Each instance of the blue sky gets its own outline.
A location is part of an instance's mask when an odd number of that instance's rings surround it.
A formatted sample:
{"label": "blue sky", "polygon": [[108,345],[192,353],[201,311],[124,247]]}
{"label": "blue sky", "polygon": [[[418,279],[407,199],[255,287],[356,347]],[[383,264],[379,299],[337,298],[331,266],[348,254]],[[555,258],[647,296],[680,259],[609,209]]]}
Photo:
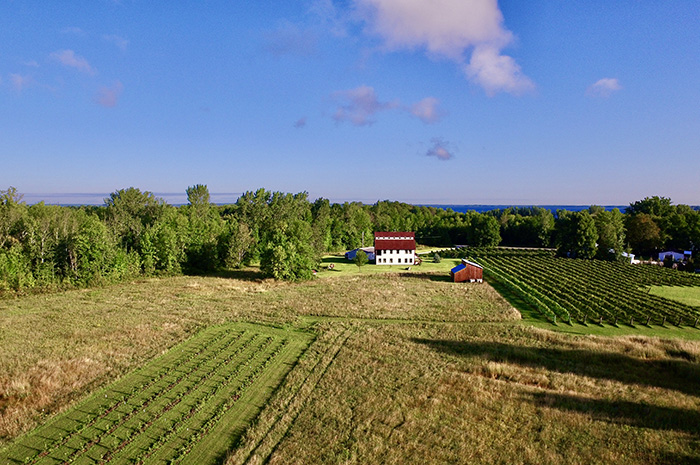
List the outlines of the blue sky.
{"label": "blue sky", "polygon": [[107,193],[130,186],[159,193],[182,193],[190,185],[206,183],[212,193],[237,193],[262,187],[287,192],[308,191],[311,197],[372,202],[385,199],[419,203],[486,204],[627,204],[647,196],[663,195],[677,203],[700,204],[700,4],[694,0],[666,2],[626,1],[352,0],[149,2],[134,0],[91,0],[63,2],[7,0],[0,3],[0,190],[13,185],[26,194]]}

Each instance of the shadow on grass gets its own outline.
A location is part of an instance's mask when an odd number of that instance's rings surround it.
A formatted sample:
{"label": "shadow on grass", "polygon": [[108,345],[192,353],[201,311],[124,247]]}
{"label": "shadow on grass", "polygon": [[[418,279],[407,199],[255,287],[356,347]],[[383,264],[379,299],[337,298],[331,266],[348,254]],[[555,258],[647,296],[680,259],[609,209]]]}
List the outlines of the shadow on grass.
{"label": "shadow on grass", "polygon": [[[452,282],[452,278],[450,276],[443,273],[435,272],[436,273],[424,272],[402,272],[398,274],[399,277],[404,278],[409,278],[427,280],[438,282]],[[457,284],[462,284],[461,282]]]}
{"label": "shadow on grass", "polygon": [[644,360],[622,354],[575,349],[531,347],[494,342],[473,342],[446,340],[413,339],[413,342],[426,345],[440,352],[469,358],[480,357],[494,361],[542,368],[561,373],[571,373],[595,378],[611,380],[631,384],[669,389],[700,398],[700,364],[685,360]]}
{"label": "shadow on grass", "polygon": [[332,257],[324,257],[321,261],[321,265],[336,264],[340,263],[341,264],[352,264],[353,262],[348,260],[342,256],[334,256]]}
{"label": "shadow on grass", "polygon": [[[700,461],[700,453],[696,453],[691,456],[691,455],[669,453],[661,454],[660,462],[658,463],[681,465],[697,465]],[[700,441],[695,441],[695,450],[700,450],[700,444],[697,443]]]}
{"label": "shadow on grass", "polygon": [[635,427],[684,432],[696,435],[700,433],[700,412],[683,408],[665,407],[641,403],[625,401],[615,401],[600,399],[593,399],[581,396],[545,392],[526,394],[526,399],[541,407],[555,408],[589,415],[592,419],[624,424]]}
{"label": "shadow on grass", "polygon": [[261,281],[265,278],[260,271],[256,269],[242,269],[238,270],[234,269],[235,270],[225,270],[207,273],[197,274],[190,274],[193,276],[220,277],[219,278],[233,279],[247,281]]}

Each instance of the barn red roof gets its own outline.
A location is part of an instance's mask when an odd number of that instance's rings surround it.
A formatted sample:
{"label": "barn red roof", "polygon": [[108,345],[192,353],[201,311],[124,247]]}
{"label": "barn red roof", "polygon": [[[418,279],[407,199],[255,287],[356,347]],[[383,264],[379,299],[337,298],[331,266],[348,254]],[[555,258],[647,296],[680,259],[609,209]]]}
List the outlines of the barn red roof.
{"label": "barn red roof", "polygon": [[375,232],[375,250],[415,250],[415,232]]}

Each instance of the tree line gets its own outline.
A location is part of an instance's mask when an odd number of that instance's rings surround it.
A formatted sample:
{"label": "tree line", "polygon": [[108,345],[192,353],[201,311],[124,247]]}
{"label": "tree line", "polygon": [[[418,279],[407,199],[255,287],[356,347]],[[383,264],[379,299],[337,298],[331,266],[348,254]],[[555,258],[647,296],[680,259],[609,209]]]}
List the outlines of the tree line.
{"label": "tree line", "polygon": [[462,213],[426,206],[418,206],[383,200],[369,206],[358,202],[333,203],[322,198],[310,202],[307,193],[291,194],[264,190],[244,192],[233,205],[212,205],[207,186],[199,184],[186,188],[188,204],[174,207],[150,192],[131,187],[111,193],[102,206],[71,207],[39,204],[27,205],[14,187],[0,191],[0,290],[82,286],[119,281],[141,275],[167,275],[209,272],[259,263],[262,274],[276,279],[301,280],[310,278],[323,253],[372,245],[374,231],[415,231],[418,243],[433,246],[463,245],[484,247],[500,245],[538,247],[557,247],[561,255],[583,258],[618,259],[624,250],[649,254],[662,247],[693,249],[700,243],[700,213],[686,205],[674,205],[665,197],[651,197],[631,204],[625,213],[594,206],[580,212],[559,211],[555,214],[540,207],[510,208],[479,213],[473,211]]}

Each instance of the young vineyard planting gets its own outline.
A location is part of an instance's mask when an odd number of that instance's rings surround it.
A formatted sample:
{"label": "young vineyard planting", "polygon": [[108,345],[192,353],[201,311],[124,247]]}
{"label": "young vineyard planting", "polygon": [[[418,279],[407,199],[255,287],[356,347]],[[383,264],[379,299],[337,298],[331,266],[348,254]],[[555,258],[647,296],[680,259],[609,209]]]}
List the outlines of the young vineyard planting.
{"label": "young vineyard planting", "polygon": [[507,249],[470,249],[467,253],[468,257],[484,266],[486,275],[552,321],[590,323],[663,325],[667,324],[697,326],[700,315],[700,309],[650,294],[647,289],[653,285],[678,286],[700,286],[700,276],[685,272],[654,266],[592,260],[557,258],[553,252],[543,251]]}
{"label": "young vineyard planting", "polygon": [[197,456],[197,463],[210,463],[222,457],[267,399],[311,341],[310,333],[288,331],[249,324],[229,324],[209,328],[135,372],[85,400],[77,406],[0,452],[0,462],[31,464],[90,463],[178,463]]}

